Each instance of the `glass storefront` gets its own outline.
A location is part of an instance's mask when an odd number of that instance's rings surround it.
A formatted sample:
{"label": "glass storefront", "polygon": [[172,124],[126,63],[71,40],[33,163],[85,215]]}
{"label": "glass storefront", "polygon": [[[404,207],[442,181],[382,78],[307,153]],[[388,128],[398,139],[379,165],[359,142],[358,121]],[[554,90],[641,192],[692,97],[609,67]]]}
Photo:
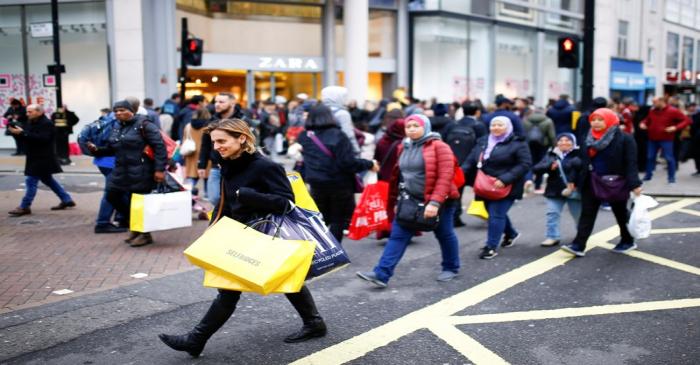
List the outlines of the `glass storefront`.
{"label": "glass storefront", "polygon": [[[99,116],[99,109],[109,106],[110,97],[105,5],[104,0],[91,2],[59,3],[59,16],[61,51],[61,60],[66,68],[66,73],[62,75],[63,87],[63,102],[81,118],[81,124],[92,121]],[[16,98],[28,103],[42,103],[50,114],[55,108],[55,88],[44,84],[44,75],[48,73],[46,66],[53,63],[53,42],[51,37],[35,37],[30,31],[31,24],[51,23],[51,10],[48,4],[32,5],[0,6],[0,77],[9,81],[0,87],[0,112],[4,113],[9,104],[9,98]],[[0,139],[0,148],[12,145],[11,138],[3,135]],[[21,25],[23,13],[27,27],[23,33]],[[22,37],[26,38],[27,50],[23,52]],[[27,72],[25,72],[25,60],[27,64]]]}
{"label": "glass storefront", "polygon": [[498,26],[496,33],[495,66],[495,81],[494,88],[495,94],[502,94],[509,98],[520,97],[524,97],[533,94],[533,85],[535,65],[535,49],[536,33],[533,31],[526,31],[521,29],[509,28]]}

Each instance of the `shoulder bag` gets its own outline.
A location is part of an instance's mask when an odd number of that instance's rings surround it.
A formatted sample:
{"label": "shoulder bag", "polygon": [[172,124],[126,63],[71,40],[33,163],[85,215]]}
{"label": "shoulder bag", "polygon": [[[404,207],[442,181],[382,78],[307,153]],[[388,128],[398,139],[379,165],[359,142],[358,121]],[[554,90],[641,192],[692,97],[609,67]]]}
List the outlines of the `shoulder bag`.
{"label": "shoulder bag", "polygon": [[483,153],[482,151],[477,166],[478,170],[476,176],[473,188],[476,195],[487,200],[498,200],[506,198],[511,192],[512,188],[512,184],[499,189],[495,185],[496,180],[499,180],[496,177],[490,176],[483,172],[482,168],[483,164]]}

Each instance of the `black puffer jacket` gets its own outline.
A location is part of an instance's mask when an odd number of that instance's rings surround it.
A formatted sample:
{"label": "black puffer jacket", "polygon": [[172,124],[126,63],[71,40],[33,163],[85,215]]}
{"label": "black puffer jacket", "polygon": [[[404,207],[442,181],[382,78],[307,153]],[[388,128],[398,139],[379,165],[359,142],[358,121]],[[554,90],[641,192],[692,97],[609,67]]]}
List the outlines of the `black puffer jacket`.
{"label": "black puffer jacket", "polygon": [[[290,207],[290,201],[294,201],[294,195],[289,181],[282,167],[257,152],[252,154],[244,152],[241,156],[233,160],[222,159],[220,163],[224,188],[222,194],[222,200],[223,208],[222,215],[244,223],[263,217],[269,214],[284,214]],[[216,207],[212,217],[212,222],[217,216],[219,207]]]}
{"label": "black puffer jacket", "polygon": [[625,177],[626,181],[626,187],[631,191],[642,185],[637,168],[637,155],[636,144],[632,136],[625,133],[618,129],[611,143],[604,149],[598,152],[594,158],[590,158],[587,152],[588,148],[584,140],[581,148],[582,152],[582,161],[584,167],[578,185],[584,188],[590,187],[590,171],[594,170],[599,176],[608,175],[620,175]]}
{"label": "black puffer jacket", "polygon": [[41,117],[34,120],[29,120],[23,127],[23,132],[19,135],[25,142],[26,156],[24,175],[28,176],[44,176],[62,172],[55,153],[55,129],[53,123],[44,114]]}
{"label": "black puffer jacket", "polygon": [[355,158],[350,141],[340,128],[335,126],[330,126],[315,129],[312,131],[316,136],[333,154],[334,158],[327,156],[313,141],[308,135],[309,131],[299,134],[298,143],[302,144],[305,173],[305,181],[311,185],[332,186],[345,189],[353,187],[355,183],[354,174],[371,169],[373,165],[373,161]]}
{"label": "black puffer jacket", "polygon": [[574,183],[580,192],[580,187],[578,183],[580,179],[582,167],[581,152],[578,148],[571,151],[561,160],[559,156],[554,149],[550,149],[542,160],[533,167],[533,171],[540,174],[548,173],[548,177],[544,195],[551,198],[564,198],[560,193],[567,187],[561,176],[559,168],[551,170],[552,163],[556,161],[561,161],[564,172],[569,183]]}
{"label": "black puffer jacket", "polygon": [[[532,166],[531,156],[528,145],[523,137],[513,134],[504,141],[496,145],[492,151],[489,159],[483,162],[482,171],[488,175],[495,177],[502,181],[504,184],[513,186],[508,198],[513,199],[521,199],[523,194],[523,187],[525,180],[525,176]],[[477,166],[481,155],[486,149],[488,142],[488,135],[479,139],[476,145],[469,156],[465,161],[462,166],[466,176],[472,179],[476,176]]]}
{"label": "black puffer jacket", "polygon": [[[141,116],[135,116],[132,120],[125,122],[119,122],[115,123],[107,145],[98,149],[94,156],[115,156],[115,166],[110,176],[107,189],[129,192],[150,192],[155,184],[153,176],[155,171],[164,172],[166,163],[167,152],[158,127]],[[143,154],[146,144],[154,150],[154,161]]]}

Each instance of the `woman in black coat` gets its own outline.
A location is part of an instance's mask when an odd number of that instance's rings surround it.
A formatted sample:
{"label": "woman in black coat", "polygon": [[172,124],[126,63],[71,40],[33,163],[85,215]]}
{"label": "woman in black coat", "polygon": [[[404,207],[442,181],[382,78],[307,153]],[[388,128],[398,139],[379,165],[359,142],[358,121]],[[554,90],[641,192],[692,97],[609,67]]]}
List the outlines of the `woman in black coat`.
{"label": "woman in black coat", "polygon": [[[581,186],[582,202],[582,212],[578,227],[577,235],[571,244],[563,246],[561,248],[581,258],[585,255],[586,243],[592,232],[599,208],[603,201],[608,201],[612,209],[620,230],[621,241],[615,246],[614,251],[620,253],[625,253],[637,247],[626,225],[628,217],[627,201],[631,192],[638,196],[642,193],[641,182],[638,176],[636,146],[632,137],[622,132],[619,128],[619,120],[617,114],[608,108],[600,108],[593,112],[589,118],[591,129],[585,142],[582,146],[583,168],[583,173],[578,185]],[[606,187],[606,182],[615,182],[618,186],[610,184]]]}
{"label": "woman in black coat", "polygon": [[490,259],[496,256],[498,247],[511,247],[520,235],[515,229],[507,214],[516,199],[522,199],[525,176],[532,166],[530,151],[524,138],[513,134],[513,125],[508,117],[500,116],[491,119],[489,135],[478,140],[476,145],[462,166],[466,176],[475,176],[479,167],[485,175],[497,178],[495,188],[503,188],[509,185],[512,186],[511,191],[508,196],[497,200],[489,200],[476,194],[478,198],[483,199],[489,214],[488,223],[488,234],[486,246],[481,250],[480,259]]}
{"label": "woman in black coat", "polygon": [[[269,214],[283,214],[290,209],[290,201],[294,201],[294,194],[283,168],[260,154],[255,147],[255,139],[245,121],[225,119],[208,126],[215,150],[223,157],[220,161],[223,187],[220,205],[214,213],[214,217],[218,216],[220,206],[222,215],[244,223]],[[167,345],[175,350],[188,352],[192,357],[198,357],[208,340],[232,315],[242,292],[220,289],[218,295],[201,321],[189,332],[181,336],[162,334],[158,337]],[[298,312],[304,323],[301,330],[285,338],[284,342],[291,343],[306,341],[312,338],[326,336],[326,325],[317,310],[313,298],[307,287],[303,286],[299,293],[284,294]]]}
{"label": "woman in black coat", "polygon": [[556,146],[548,151],[542,160],[533,167],[534,172],[543,175],[547,173],[548,177],[544,195],[547,201],[546,226],[545,240],[540,244],[545,247],[558,245],[561,239],[560,228],[560,219],[563,208],[567,204],[575,223],[579,221],[581,210],[580,192],[577,185],[582,167],[582,162],[575,134],[566,132],[559,135],[556,139]]}
{"label": "woman in black coat", "polygon": [[321,103],[310,110],[305,126],[307,130],[299,135],[298,142],[302,147],[302,151],[305,173],[305,182],[311,186],[311,194],[331,232],[338,242],[342,241],[344,229],[349,225],[355,206],[355,197],[356,173],[370,170],[374,172],[380,171],[378,162],[356,158],[350,141],[337,124],[330,109]]}
{"label": "woman in black coat", "polygon": [[[98,147],[92,143],[87,143],[88,148],[94,156],[115,156],[115,166],[108,181],[106,189],[106,198],[123,217],[122,226],[128,226],[130,219],[130,201],[133,193],[142,194],[150,193],[158,182],[164,181],[164,173],[167,154],[165,145],[161,136],[159,127],[140,116],[136,116],[131,104],[126,101],[117,101],[112,108],[119,123],[115,124],[106,146]],[[151,234],[132,231],[129,237],[124,241],[134,247],[154,243]],[[154,151],[154,160],[144,155],[144,148],[149,145]]]}

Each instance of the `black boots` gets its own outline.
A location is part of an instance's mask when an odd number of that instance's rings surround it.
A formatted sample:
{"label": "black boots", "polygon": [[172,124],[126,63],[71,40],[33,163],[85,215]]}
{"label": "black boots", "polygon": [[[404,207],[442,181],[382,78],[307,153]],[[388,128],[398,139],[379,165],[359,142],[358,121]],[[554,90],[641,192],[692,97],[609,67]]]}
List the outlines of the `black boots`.
{"label": "black boots", "polygon": [[286,294],[287,298],[297,311],[303,320],[304,325],[300,330],[286,337],[283,342],[290,343],[294,343],[306,341],[313,338],[322,337],[326,335],[327,329],[325,324],[322,318],[317,311],[312,295],[306,286],[303,286],[299,293]]}
{"label": "black boots", "polygon": [[183,335],[175,335],[159,334],[160,340],[173,349],[186,352],[195,358],[199,356],[204,348],[207,341],[230,317],[233,313],[241,293],[234,291],[220,291],[219,295],[212,303],[208,311],[198,325],[191,331]]}

